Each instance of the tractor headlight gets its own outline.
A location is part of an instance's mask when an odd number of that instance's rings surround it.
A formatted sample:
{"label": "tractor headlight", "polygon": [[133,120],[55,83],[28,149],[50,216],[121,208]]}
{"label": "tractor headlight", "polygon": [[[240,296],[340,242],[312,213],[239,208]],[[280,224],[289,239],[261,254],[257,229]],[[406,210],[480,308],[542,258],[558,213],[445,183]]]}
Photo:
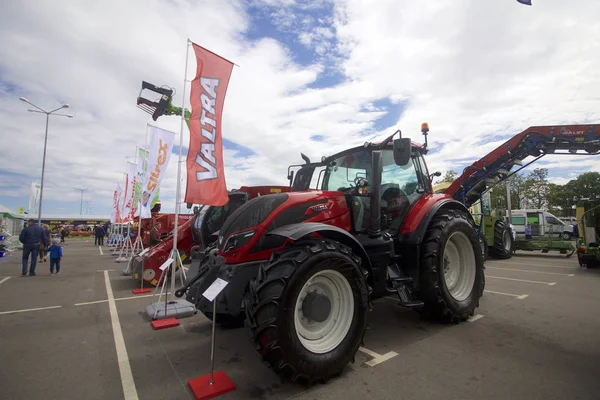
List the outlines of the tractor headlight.
{"label": "tractor headlight", "polygon": [[250,230],[235,234],[229,237],[223,247],[223,252],[226,253],[232,250],[234,250],[242,247],[250,242],[254,236],[257,230]]}

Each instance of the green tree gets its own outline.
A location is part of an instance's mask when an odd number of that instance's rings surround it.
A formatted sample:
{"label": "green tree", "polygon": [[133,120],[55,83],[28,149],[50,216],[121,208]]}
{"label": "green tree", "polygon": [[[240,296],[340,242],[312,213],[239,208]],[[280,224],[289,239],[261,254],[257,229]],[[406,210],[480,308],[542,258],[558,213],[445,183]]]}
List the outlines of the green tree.
{"label": "green tree", "polygon": [[448,182],[450,183],[457,179],[458,174],[456,171],[452,170],[447,170],[440,180],[436,181],[435,184],[443,183]]}
{"label": "green tree", "polygon": [[548,203],[548,207],[553,210],[560,209],[564,211],[565,215],[573,215],[572,207],[582,198],[597,198],[600,194],[600,173],[596,172],[587,172],[570,181],[564,185],[549,184]]}
{"label": "green tree", "polygon": [[523,185],[523,193],[525,201],[530,208],[541,209],[548,205],[549,183],[547,179],[548,175],[548,168],[536,168],[526,178]]}

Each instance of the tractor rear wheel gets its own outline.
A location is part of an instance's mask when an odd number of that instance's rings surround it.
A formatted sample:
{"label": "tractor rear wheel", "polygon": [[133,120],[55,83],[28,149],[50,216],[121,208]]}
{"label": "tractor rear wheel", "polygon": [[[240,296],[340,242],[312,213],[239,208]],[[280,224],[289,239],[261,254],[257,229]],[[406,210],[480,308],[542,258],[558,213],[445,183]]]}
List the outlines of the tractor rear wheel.
{"label": "tractor rear wheel", "polygon": [[508,259],[512,257],[513,243],[513,239],[511,231],[508,225],[503,221],[496,221],[494,229],[494,243],[493,247],[489,249],[489,253],[491,257],[498,259]]}
{"label": "tractor rear wheel", "polygon": [[466,212],[454,210],[443,210],[433,218],[424,238],[420,279],[419,297],[425,304],[422,313],[446,323],[452,322],[457,323],[465,320],[473,315],[484,289],[484,265],[481,247],[473,220]]}
{"label": "tractor rear wheel", "polygon": [[350,248],[336,241],[316,239],[296,243],[275,254],[268,264],[261,267],[257,278],[250,285],[250,298],[247,302],[247,323],[254,346],[265,364],[291,381],[310,385],[317,381],[324,381],[339,374],[348,363],[353,360],[366,331],[368,300],[368,287],[365,279],[366,273],[360,266],[361,259],[353,254]]}

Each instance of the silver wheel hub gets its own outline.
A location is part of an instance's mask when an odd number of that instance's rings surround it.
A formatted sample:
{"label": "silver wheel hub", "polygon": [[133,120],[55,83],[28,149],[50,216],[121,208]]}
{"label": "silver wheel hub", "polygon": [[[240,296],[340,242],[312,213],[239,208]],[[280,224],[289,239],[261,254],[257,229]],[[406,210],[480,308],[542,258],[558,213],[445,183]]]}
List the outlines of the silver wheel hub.
{"label": "silver wheel hub", "polygon": [[444,249],[443,264],[443,273],[446,286],[451,296],[458,301],[462,301],[469,297],[474,285],[476,273],[476,260],[472,244],[467,236],[461,232],[454,232],[449,238]]}
{"label": "silver wheel hub", "polygon": [[503,239],[504,247],[507,252],[510,252],[512,245],[512,237],[510,231],[506,230],[505,230],[503,234]]}
{"label": "silver wheel hub", "polygon": [[301,289],[296,302],[294,312],[294,325],[298,339],[306,349],[314,353],[323,354],[335,349],[345,338],[350,329],[354,314],[354,299],[352,289],[347,279],[340,273],[334,270],[322,270],[311,277]]}

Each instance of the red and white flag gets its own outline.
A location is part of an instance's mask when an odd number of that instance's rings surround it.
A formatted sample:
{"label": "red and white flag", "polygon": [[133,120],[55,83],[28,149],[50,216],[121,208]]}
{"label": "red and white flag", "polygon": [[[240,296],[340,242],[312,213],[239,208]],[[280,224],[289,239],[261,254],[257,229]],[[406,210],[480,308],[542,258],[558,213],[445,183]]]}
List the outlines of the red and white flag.
{"label": "red and white flag", "polygon": [[134,211],[133,204],[135,195],[136,173],[137,165],[132,163],[128,163],[126,177],[126,187],[125,191],[124,204],[122,212],[122,222],[124,223],[133,222],[134,218]]}
{"label": "red and white flag", "polygon": [[117,188],[114,192],[113,199],[113,208],[111,214],[110,222],[113,223],[121,223],[121,206],[120,208],[122,189],[120,183],[117,183]]}
{"label": "red and white flag", "polygon": [[186,161],[187,171],[187,182],[185,198],[186,203],[220,206],[225,205],[228,201],[226,182],[224,173],[221,123],[224,101],[232,69],[233,63],[197,45],[192,43],[197,63],[197,73],[191,84],[191,90],[190,101],[192,109],[190,120],[190,142]]}

